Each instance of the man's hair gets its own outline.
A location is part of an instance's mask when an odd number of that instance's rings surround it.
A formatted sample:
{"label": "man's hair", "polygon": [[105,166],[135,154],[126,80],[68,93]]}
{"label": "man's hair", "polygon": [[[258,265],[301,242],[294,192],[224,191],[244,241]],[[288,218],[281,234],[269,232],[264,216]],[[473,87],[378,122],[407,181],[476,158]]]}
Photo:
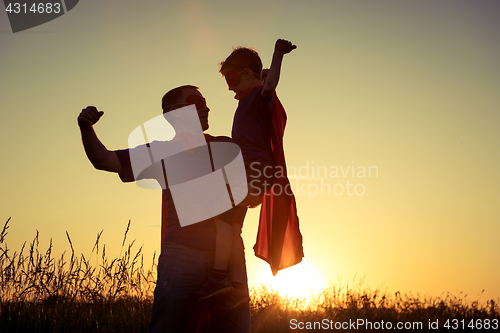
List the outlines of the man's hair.
{"label": "man's hair", "polygon": [[226,60],[220,63],[220,73],[227,69],[235,69],[241,71],[247,68],[251,69],[254,74],[256,78],[260,79],[260,74],[262,70],[263,65],[261,60],[258,54],[254,49],[243,47],[240,47],[233,49],[232,53],[226,58]]}
{"label": "man's hair", "polygon": [[162,99],[162,108],[164,113],[170,111],[169,109],[169,105],[178,103],[182,103],[181,99],[183,94],[186,89],[194,89],[198,90],[199,88],[195,86],[191,85],[184,85],[176,88],[172,89],[165,94]]}

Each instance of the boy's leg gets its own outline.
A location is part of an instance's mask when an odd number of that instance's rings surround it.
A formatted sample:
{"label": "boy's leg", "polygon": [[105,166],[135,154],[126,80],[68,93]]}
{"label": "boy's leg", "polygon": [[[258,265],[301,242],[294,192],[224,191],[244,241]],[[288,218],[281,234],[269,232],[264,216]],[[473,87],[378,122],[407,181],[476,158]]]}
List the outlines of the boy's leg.
{"label": "boy's leg", "polygon": [[212,269],[207,279],[196,293],[196,296],[200,299],[206,299],[221,293],[229,291],[232,287],[229,279],[228,278],[228,266],[232,250],[233,242],[233,234],[232,227],[230,223],[233,216],[233,210],[230,210],[214,218],[216,230],[214,264]]}
{"label": "boy's leg", "polygon": [[262,204],[263,196],[261,195],[255,194],[251,192],[247,195],[247,197],[242,201],[241,205],[246,207],[249,208],[255,208]]}
{"label": "boy's leg", "polygon": [[[250,305],[247,301],[246,303],[242,305],[232,309],[226,310],[221,310],[217,303],[212,309],[209,304],[210,314],[210,325],[213,332],[222,333],[251,333],[251,320]],[[246,295],[248,296],[248,289]]]}
{"label": "boy's leg", "polygon": [[249,299],[248,293],[246,272],[245,263],[244,245],[241,236],[242,228],[242,224],[246,214],[247,208],[245,207],[235,207],[236,212],[232,227],[233,235],[233,242],[232,251],[228,268],[229,278],[233,287],[226,297],[226,299],[221,301],[222,306],[232,309],[239,308],[245,304],[248,305]]}
{"label": "boy's leg", "polygon": [[[224,333],[251,333],[250,327],[251,321],[249,299],[249,294],[243,242],[241,235],[241,224],[237,223],[235,228],[234,238],[234,244],[238,244],[233,247],[233,253],[230,260],[229,267],[232,265],[232,261],[236,258],[240,258],[237,264],[240,268],[238,279],[241,281],[241,285],[232,289],[229,293],[223,294],[216,298],[207,302],[211,313],[210,322],[213,332]],[[244,218],[247,210],[246,208],[239,211],[238,218],[241,222]]]}
{"label": "boy's leg", "polygon": [[246,173],[247,171],[248,194],[246,198],[242,201],[240,205],[250,208],[257,208],[262,202],[263,196],[270,191],[274,181],[274,165],[262,157],[257,160],[245,163]]}
{"label": "boy's leg", "polygon": [[233,218],[232,231],[232,248],[231,255],[229,259],[228,272],[229,278],[232,283],[243,284],[246,275],[245,268],[245,264],[244,247],[241,236],[243,222],[246,215],[247,208],[238,206],[234,208],[235,212]]}
{"label": "boy's leg", "polygon": [[215,217],[216,236],[215,243],[215,251],[214,266],[214,270],[221,271],[227,271],[230,258],[233,241],[233,234],[232,225],[222,220],[218,217]]}

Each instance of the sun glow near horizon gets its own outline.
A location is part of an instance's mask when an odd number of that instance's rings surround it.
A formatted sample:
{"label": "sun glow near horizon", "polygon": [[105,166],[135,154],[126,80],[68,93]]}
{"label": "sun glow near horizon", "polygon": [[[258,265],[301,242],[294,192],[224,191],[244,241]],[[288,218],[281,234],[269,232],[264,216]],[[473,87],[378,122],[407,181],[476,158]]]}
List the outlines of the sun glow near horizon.
{"label": "sun glow near horizon", "polygon": [[326,286],[326,281],[320,271],[316,268],[314,264],[304,259],[302,262],[294,266],[279,271],[276,276],[273,276],[268,266],[261,268],[255,276],[251,277],[249,283],[252,288],[257,288],[262,285],[278,293],[282,297],[295,298],[309,302],[312,296],[319,294]]}
{"label": "sun glow near horizon", "polygon": [[[210,135],[230,135],[237,103],[220,74],[218,65],[235,46],[256,47],[266,68],[271,63],[276,38],[287,38],[299,47],[285,58],[277,92],[288,114],[284,142],[289,180],[296,199],[304,250],[304,262],[272,275],[268,264],[255,256],[252,250],[258,230],[260,208],[249,210],[242,229],[250,284],[266,286],[286,296],[305,297],[333,281],[335,287],[357,275],[366,277],[366,285],[387,286],[392,290],[441,296],[443,292],[463,292],[475,298],[484,289],[481,299],[500,298],[500,241],[499,205],[500,191],[500,67],[497,62],[500,57],[500,1],[369,1],[265,2],[266,10],[237,1],[83,1],[66,15],[26,32],[11,34],[7,12],[0,10],[1,99],[4,112],[0,132],[3,137],[1,172],[4,176],[1,189],[3,221],[12,216],[9,232],[9,248],[18,249],[39,230],[41,246],[53,240],[54,256],[69,250],[67,231],[77,252],[89,253],[100,229],[107,256],[119,256],[127,221],[132,221],[127,240],[137,239],[135,246],[144,244],[145,261],[151,266],[151,254],[160,252],[161,193],[121,182],[118,176],[95,170],[84,152],[76,119],[82,108],[92,104],[105,113],[94,127],[101,142],[110,150],[126,148],[130,131],[161,113],[160,99],[171,87],[195,83],[209,103]],[[255,20],[241,20],[241,13],[260,18],[262,24],[255,26]]]}

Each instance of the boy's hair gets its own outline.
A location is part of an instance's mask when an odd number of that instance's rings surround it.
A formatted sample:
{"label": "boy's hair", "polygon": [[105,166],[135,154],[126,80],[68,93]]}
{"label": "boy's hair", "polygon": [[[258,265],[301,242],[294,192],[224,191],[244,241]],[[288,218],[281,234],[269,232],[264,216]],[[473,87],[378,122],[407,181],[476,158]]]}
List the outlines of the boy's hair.
{"label": "boy's hair", "polygon": [[219,72],[221,73],[225,70],[231,68],[236,70],[241,71],[247,68],[251,69],[256,78],[260,79],[260,74],[262,70],[263,65],[261,60],[258,54],[254,49],[243,47],[239,47],[234,49],[233,49],[232,53],[222,62],[220,64],[220,68]]}
{"label": "boy's hair", "polygon": [[195,86],[191,85],[183,85],[170,90],[163,96],[162,101],[162,105],[163,113],[170,111],[169,109],[169,105],[179,103],[183,101],[179,101],[182,97],[184,90],[189,89],[194,89],[198,90],[199,88]]}

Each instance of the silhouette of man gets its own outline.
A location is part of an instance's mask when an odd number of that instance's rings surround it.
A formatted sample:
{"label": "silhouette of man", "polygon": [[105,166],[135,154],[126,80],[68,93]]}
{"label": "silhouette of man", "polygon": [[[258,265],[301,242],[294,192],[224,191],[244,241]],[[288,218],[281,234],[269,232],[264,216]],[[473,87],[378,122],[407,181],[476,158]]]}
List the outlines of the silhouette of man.
{"label": "silhouette of man", "polygon": [[[158,277],[154,295],[152,314],[149,328],[151,332],[199,332],[207,328],[213,332],[250,332],[250,309],[248,304],[228,311],[219,305],[224,302],[224,295],[206,303],[206,307],[196,298],[195,293],[207,278],[213,266],[215,242],[215,224],[213,218],[181,228],[169,188],[167,183],[163,193],[162,226],[162,249],[158,264]],[[130,182],[135,180],[131,164],[129,149],[110,151],[99,141],[93,127],[105,113],[92,106],[83,109],[78,118],[78,124],[81,132],[83,145],[88,158],[96,169],[118,173],[122,182]],[[162,99],[162,108],[165,113],[190,105],[195,105],[203,132],[209,128],[208,119],[209,108],[197,87],[187,85],[175,88],[166,93]],[[231,142],[229,137],[215,137],[205,134],[205,141]],[[248,293],[246,267],[242,273]],[[205,319],[211,318],[208,323],[199,318],[203,311]],[[243,242],[239,235],[241,246],[234,251],[243,251]],[[206,308],[211,314],[207,317]],[[242,257],[241,253],[234,254]]]}

